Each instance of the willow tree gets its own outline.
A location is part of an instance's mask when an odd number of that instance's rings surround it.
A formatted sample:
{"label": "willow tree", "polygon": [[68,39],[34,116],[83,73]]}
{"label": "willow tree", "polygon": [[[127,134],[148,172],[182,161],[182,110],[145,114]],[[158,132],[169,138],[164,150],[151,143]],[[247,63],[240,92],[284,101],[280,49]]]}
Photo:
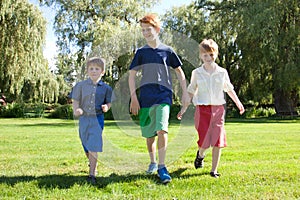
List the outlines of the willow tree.
{"label": "willow tree", "polygon": [[14,100],[21,101],[25,97],[34,101],[37,100],[43,100],[41,96],[35,95],[39,93],[39,82],[43,82],[44,80],[49,78],[50,72],[49,73],[47,62],[43,56],[43,49],[45,41],[46,26],[46,22],[38,8],[27,2],[22,0],[8,0],[4,1],[0,1],[0,89],[2,93],[5,93],[9,100]]}
{"label": "willow tree", "polygon": [[261,85],[260,93],[262,97],[266,90],[271,90],[277,114],[292,115],[297,114],[296,107],[299,102],[300,88],[300,60],[299,56],[300,52],[300,2],[297,0],[288,0],[284,1],[278,0],[268,0],[253,2],[243,1],[237,12],[243,18],[243,23],[239,28],[239,34],[238,43],[242,49],[244,60],[253,69],[260,73],[254,74],[255,78],[254,85],[264,80],[269,79],[270,81],[266,84]]}
{"label": "willow tree", "polygon": [[[136,26],[136,22],[139,17],[141,17],[145,9],[155,4],[158,0],[152,0],[148,1],[142,0],[113,0],[109,1],[105,0],[80,0],[76,1],[70,0],[40,0],[41,4],[54,7],[56,12],[54,27],[57,38],[57,43],[59,48],[59,52],[57,65],[59,74],[63,74],[66,80],[71,83],[74,81],[74,75],[82,79],[85,73],[84,67],[84,62],[91,52],[95,50],[101,54],[107,61],[107,72],[112,72],[112,66],[113,62],[117,61],[119,56],[121,56],[118,52],[125,48],[123,48],[124,44],[123,42],[133,37],[133,32],[128,32]],[[111,78],[114,74],[108,73]],[[127,30],[128,34],[125,33]],[[123,41],[120,40],[122,37]]]}
{"label": "willow tree", "polygon": [[[300,27],[300,3],[296,0],[288,0],[284,2],[280,0],[252,1],[244,0],[218,1],[198,0],[197,5],[198,9],[204,9],[208,11],[211,16],[223,16],[216,21],[212,21],[213,24],[220,24],[224,31],[229,27],[233,30],[232,34],[239,54],[239,67],[242,67],[243,71],[241,79],[244,81],[247,97],[259,103],[274,103],[277,114],[285,114],[292,115],[297,114],[296,109],[299,99],[300,72],[299,63],[299,53],[300,41],[299,37]],[[219,32],[223,32],[222,29],[218,29]]]}

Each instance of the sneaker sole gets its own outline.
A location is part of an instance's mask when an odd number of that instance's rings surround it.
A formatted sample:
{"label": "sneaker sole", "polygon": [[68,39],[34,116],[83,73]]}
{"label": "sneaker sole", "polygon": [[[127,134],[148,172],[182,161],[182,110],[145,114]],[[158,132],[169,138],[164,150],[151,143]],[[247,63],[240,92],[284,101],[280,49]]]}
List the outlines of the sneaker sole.
{"label": "sneaker sole", "polygon": [[[162,180],[160,181],[164,184],[171,182],[171,179],[164,179],[166,180]],[[158,178],[160,178],[159,174],[157,174]]]}

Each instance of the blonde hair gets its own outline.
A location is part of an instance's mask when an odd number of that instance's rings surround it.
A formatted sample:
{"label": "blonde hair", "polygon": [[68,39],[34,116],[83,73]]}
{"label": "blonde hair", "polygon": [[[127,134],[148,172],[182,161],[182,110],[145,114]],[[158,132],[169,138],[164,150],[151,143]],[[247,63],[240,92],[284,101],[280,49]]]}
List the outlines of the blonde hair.
{"label": "blonde hair", "polygon": [[155,14],[148,14],[146,15],[138,21],[141,23],[144,23],[152,25],[156,30],[157,31],[159,32],[161,27],[160,21],[157,15]]}
{"label": "blonde hair", "polygon": [[218,46],[216,42],[212,39],[204,39],[199,45],[200,54],[205,53],[212,53],[216,55],[218,55],[219,51],[218,50]]}
{"label": "blonde hair", "polygon": [[101,68],[103,72],[104,70],[105,72],[105,60],[103,58],[97,57],[91,57],[93,58],[89,58],[87,61],[87,65],[86,63],[87,69],[90,67],[88,66],[95,65]]}

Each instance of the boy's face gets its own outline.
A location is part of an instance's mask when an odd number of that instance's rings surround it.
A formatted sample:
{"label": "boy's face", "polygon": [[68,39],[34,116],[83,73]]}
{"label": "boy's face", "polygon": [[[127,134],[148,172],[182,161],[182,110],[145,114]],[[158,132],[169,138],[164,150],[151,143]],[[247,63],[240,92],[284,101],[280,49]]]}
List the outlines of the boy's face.
{"label": "boy's face", "polygon": [[158,36],[159,32],[150,24],[146,23],[141,23],[142,32],[143,36],[146,40],[148,42],[154,41]]}
{"label": "boy's face", "polygon": [[214,61],[215,63],[215,61],[217,57],[216,53],[209,52],[211,53],[206,52],[204,53],[200,53],[200,57],[204,64],[212,64]]}
{"label": "boy's face", "polygon": [[99,80],[104,74],[104,70],[103,72],[102,68],[97,65],[93,64],[92,64],[88,66],[87,73],[91,80],[95,82],[99,81]]}

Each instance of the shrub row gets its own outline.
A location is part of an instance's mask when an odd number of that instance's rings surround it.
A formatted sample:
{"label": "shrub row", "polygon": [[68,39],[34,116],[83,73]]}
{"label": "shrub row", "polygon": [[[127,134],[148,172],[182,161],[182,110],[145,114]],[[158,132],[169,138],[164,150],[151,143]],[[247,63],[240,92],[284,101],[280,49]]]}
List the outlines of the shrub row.
{"label": "shrub row", "polygon": [[[73,114],[72,105],[68,104],[65,105],[55,104],[35,103],[37,104],[27,103],[21,103],[23,104],[15,103],[10,103],[5,106],[0,106],[0,117],[5,118],[15,118],[38,117],[56,118],[65,119],[73,119]],[[245,114],[241,116],[238,110],[234,107],[226,107],[226,118],[246,118],[269,117],[276,115],[275,109],[271,107],[258,107],[252,106],[254,107],[247,107]],[[170,118],[175,120],[177,114],[180,110],[180,105],[175,104],[171,106]],[[105,113],[105,119],[115,119],[112,111],[113,107],[109,112]],[[138,117],[131,116],[134,120]],[[194,109],[191,105],[189,109]],[[126,110],[122,112],[127,112]]]}

